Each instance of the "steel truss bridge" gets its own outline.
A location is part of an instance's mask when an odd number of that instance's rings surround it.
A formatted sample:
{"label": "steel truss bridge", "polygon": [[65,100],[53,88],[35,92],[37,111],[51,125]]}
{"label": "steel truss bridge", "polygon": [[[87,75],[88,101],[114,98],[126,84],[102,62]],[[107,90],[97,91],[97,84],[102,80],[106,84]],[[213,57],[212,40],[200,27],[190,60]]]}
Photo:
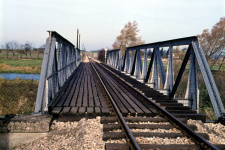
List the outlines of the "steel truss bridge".
{"label": "steel truss bridge", "polygon": [[[49,113],[57,116],[63,116],[70,115],[75,120],[81,117],[109,116],[115,114],[127,140],[129,148],[134,149],[141,149],[125,121],[124,116],[149,116],[162,115],[170,122],[177,127],[177,126],[201,148],[205,148],[218,149],[189,129],[177,118],[194,119],[205,121],[206,119],[204,114],[199,114],[199,96],[197,72],[199,67],[206,86],[217,120],[224,124],[225,110],[213,77],[197,36],[183,38],[159,42],[140,45],[126,48],[124,58],[120,49],[111,50],[107,51],[106,63],[99,62],[86,56],[81,61],[80,49],[75,46],[55,31],[49,31],[49,37],[47,38],[38,90],[35,109],[35,113]],[[174,55],[173,48],[176,46],[188,46],[187,50],[176,79],[174,79]],[[188,77],[186,93],[184,98],[175,98],[176,91],[187,66],[189,61]],[[167,68],[165,72],[160,51],[161,48],[168,48],[168,57]],[[147,55],[150,50],[152,53],[150,60]]]}

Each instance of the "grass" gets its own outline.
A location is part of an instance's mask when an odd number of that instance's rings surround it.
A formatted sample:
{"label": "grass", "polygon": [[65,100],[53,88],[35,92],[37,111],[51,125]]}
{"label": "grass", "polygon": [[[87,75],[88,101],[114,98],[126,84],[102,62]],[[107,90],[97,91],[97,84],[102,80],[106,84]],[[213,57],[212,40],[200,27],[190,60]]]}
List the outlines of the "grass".
{"label": "grass", "polygon": [[36,97],[37,93],[38,85],[38,81],[30,80],[26,80],[18,79],[12,80],[0,79],[0,115],[7,114],[29,114],[34,111]]}
{"label": "grass", "polygon": [[34,74],[40,74],[41,70],[42,60],[34,59],[6,59],[0,58],[0,73],[17,73]]}
{"label": "grass", "polygon": [[[212,68],[210,65],[211,69],[212,70],[218,70],[220,66],[221,65],[214,65]],[[221,70],[225,70],[225,65],[222,65],[220,69]]]}
{"label": "grass", "polygon": [[[200,92],[199,99],[199,112],[202,113],[206,114],[206,118],[211,120],[215,120],[216,119],[214,111],[212,107],[211,101],[203,78],[201,73],[199,69],[198,70],[198,87]],[[224,71],[220,70],[212,70],[212,73],[216,84],[221,97],[222,101],[225,107],[225,92],[224,88],[225,82],[225,76]],[[186,69],[182,77],[179,85],[177,89],[176,94],[175,96],[179,98],[184,97],[186,92],[188,77],[188,72],[190,72]],[[175,65],[175,68],[176,72],[177,72],[180,66],[179,65]],[[176,77],[176,76],[177,75],[173,76]]]}

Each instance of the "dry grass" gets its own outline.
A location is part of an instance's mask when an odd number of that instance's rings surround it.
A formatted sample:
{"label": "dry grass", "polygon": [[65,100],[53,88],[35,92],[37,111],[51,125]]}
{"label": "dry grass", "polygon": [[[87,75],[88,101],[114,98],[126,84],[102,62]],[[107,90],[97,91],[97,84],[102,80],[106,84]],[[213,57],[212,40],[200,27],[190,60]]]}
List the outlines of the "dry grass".
{"label": "dry grass", "polygon": [[32,74],[36,74],[40,73],[41,69],[41,67],[36,67],[38,66],[34,67],[22,67],[24,66],[17,67],[13,67],[9,65],[4,64],[0,64],[0,72],[9,73],[23,73]]}
{"label": "dry grass", "polygon": [[24,59],[4,59],[0,58],[0,72],[3,73],[19,73],[36,74],[40,74],[41,70],[42,60],[30,59],[22,60]]}
{"label": "dry grass", "polygon": [[26,80],[18,79],[12,80],[0,79],[0,115],[7,114],[28,114],[34,111],[36,97],[37,93],[38,85],[38,81],[30,80]]}

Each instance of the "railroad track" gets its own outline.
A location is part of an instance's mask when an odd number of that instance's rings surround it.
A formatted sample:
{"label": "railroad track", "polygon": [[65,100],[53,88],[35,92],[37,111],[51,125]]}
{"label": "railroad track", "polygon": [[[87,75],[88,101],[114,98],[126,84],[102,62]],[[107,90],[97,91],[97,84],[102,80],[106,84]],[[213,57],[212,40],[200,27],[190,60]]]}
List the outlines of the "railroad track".
{"label": "railroad track", "polygon": [[[178,119],[172,115],[167,111],[158,105],[118,76],[114,73],[102,65],[98,63],[97,64],[94,60],[90,60],[93,68],[103,89],[108,97],[108,103],[110,108],[112,112],[110,116],[101,118],[101,122],[103,125],[103,132],[104,130],[103,140],[108,140],[112,142],[106,143],[105,148],[108,149],[183,149],[218,149],[217,147],[208,142],[209,136],[204,133],[196,133],[193,131],[197,129],[197,127],[193,125],[186,125],[188,119],[180,118]],[[132,102],[127,103],[123,102],[130,99],[128,98],[132,99]],[[128,110],[128,112],[123,109],[125,103]],[[149,112],[145,114],[138,113],[138,111],[142,112]],[[121,101],[117,100],[123,98],[125,99]],[[145,108],[139,107],[141,106]]]}

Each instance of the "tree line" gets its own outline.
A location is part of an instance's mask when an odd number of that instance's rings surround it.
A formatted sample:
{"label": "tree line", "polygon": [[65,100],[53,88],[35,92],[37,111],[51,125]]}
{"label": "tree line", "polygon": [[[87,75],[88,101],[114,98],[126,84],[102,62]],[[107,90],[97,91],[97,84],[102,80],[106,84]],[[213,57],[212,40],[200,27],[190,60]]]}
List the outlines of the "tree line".
{"label": "tree line", "polygon": [[0,53],[2,58],[3,56],[4,58],[5,54],[7,59],[12,58],[22,58],[22,57],[24,54],[26,58],[38,58],[45,53],[44,52],[45,45],[43,45],[38,48],[34,48],[34,44],[33,43],[28,41],[23,44],[21,44],[14,40],[6,42],[4,45],[1,46]]}

